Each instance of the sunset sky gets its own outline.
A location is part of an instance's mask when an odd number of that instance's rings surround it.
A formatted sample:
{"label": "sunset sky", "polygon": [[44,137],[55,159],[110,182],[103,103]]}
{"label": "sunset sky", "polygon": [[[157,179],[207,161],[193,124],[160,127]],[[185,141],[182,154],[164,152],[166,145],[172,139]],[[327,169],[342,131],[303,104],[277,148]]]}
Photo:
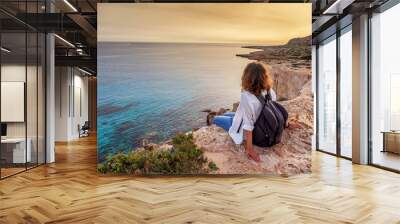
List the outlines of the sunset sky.
{"label": "sunset sky", "polygon": [[271,3],[211,4],[161,4],[153,3],[131,4],[115,4],[99,3],[98,8],[98,40],[113,42],[172,42],[195,43],[230,43],[253,44],[267,44],[272,45],[285,43],[291,38],[311,35],[311,4],[288,3],[284,4]]}

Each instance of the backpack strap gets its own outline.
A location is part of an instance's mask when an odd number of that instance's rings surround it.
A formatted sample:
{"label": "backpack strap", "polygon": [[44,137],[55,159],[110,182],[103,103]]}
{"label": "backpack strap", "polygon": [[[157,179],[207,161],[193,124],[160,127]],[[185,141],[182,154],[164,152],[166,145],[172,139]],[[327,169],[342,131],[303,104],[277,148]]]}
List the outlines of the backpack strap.
{"label": "backpack strap", "polygon": [[258,96],[256,96],[263,106],[264,105],[268,102],[273,100],[272,99],[270,92],[271,91],[267,91],[267,93],[264,97],[263,94],[261,94]]}
{"label": "backpack strap", "polygon": [[261,93],[260,95],[256,96],[258,100],[259,100],[262,105],[265,105],[268,101],[268,100],[267,96],[263,96]]}
{"label": "backpack strap", "polygon": [[265,97],[264,96],[263,97],[261,93],[260,95],[256,96],[258,100],[259,100],[262,105],[265,105],[266,101]]}
{"label": "backpack strap", "polygon": [[243,123],[244,119],[242,118],[239,126],[237,130],[237,133],[239,133]]}
{"label": "backpack strap", "polygon": [[266,99],[270,101],[272,101],[272,97],[270,91],[268,90],[266,95],[265,96]]}

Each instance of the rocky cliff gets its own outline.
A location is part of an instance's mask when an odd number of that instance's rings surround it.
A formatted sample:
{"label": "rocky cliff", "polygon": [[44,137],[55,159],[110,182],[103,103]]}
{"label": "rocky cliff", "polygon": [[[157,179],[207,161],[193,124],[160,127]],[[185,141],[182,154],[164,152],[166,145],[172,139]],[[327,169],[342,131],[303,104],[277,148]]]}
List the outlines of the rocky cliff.
{"label": "rocky cliff", "polygon": [[255,51],[248,54],[240,54],[238,56],[247,58],[253,60],[264,62],[270,69],[272,77],[274,81],[274,89],[277,93],[278,99],[280,101],[293,99],[294,97],[298,96],[304,85],[311,80],[311,36],[306,37],[290,39],[287,44],[279,46],[246,46],[246,48],[259,49],[259,51]]}
{"label": "rocky cliff", "polygon": [[260,164],[247,158],[245,151],[243,146],[235,145],[226,131],[214,125],[203,127],[194,132],[196,144],[203,149],[207,158],[215,163],[219,169],[214,173],[227,174],[268,174],[289,175],[310,172],[311,164],[311,138],[313,131],[313,97],[311,91],[311,82],[308,82],[300,92],[300,95],[291,100],[281,102],[289,112],[289,127],[285,129],[281,143],[270,148],[265,148],[255,147],[255,150],[260,154],[261,160]]}
{"label": "rocky cliff", "polygon": [[[259,51],[255,51],[248,54],[237,54],[237,56],[244,57],[251,59],[260,61],[263,60],[276,60],[280,61],[285,60],[291,60],[290,62],[294,64],[298,63],[302,60],[311,60],[311,36],[300,38],[296,38],[289,40],[287,44],[283,45],[273,46],[244,46],[244,48],[259,49]],[[299,59],[300,61],[295,61]]]}
{"label": "rocky cliff", "polygon": [[[262,49],[262,50],[239,56],[263,62],[270,67],[271,74],[274,81],[274,90],[276,91],[278,100],[289,111],[289,128],[285,129],[281,143],[270,148],[263,148],[255,147],[256,151],[260,154],[261,162],[257,163],[247,158],[243,146],[239,146],[235,145],[227,133],[222,129],[213,125],[204,127],[194,132],[196,144],[203,148],[206,157],[215,162],[219,169],[214,173],[233,174],[264,174],[269,173],[283,175],[289,175],[310,172],[311,166],[311,137],[313,133],[313,96],[311,90],[311,68],[310,37],[291,39],[286,45],[269,47],[263,46],[246,46],[249,48]],[[208,114],[222,114],[222,110]],[[293,54],[294,51],[302,52],[298,54]],[[212,116],[208,116],[208,120],[212,119]]]}

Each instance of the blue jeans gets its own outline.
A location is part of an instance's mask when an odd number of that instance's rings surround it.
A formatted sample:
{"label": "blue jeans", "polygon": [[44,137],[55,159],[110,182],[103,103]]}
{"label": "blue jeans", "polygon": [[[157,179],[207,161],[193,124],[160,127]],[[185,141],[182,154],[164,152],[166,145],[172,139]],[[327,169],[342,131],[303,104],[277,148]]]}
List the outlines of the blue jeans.
{"label": "blue jeans", "polygon": [[222,128],[227,131],[229,131],[229,128],[232,126],[233,118],[235,114],[235,112],[226,112],[222,115],[215,116],[213,120],[213,124],[214,124]]}

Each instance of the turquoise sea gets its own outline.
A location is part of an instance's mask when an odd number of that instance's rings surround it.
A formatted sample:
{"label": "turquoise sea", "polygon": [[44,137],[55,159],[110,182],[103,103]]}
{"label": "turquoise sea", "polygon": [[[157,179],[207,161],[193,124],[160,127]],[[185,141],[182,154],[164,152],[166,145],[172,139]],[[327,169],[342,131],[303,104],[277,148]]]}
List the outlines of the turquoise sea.
{"label": "turquoise sea", "polygon": [[106,155],[115,153],[119,151],[129,151],[141,145],[143,138],[156,143],[167,139],[179,132],[185,132],[205,125],[206,114],[201,110],[208,109],[231,108],[233,103],[239,101],[240,95],[240,80],[243,69],[250,60],[235,56],[255,50],[243,48],[239,45],[227,44],[188,44],[154,43],[120,43],[98,42],[98,156],[99,162],[103,161]]}

